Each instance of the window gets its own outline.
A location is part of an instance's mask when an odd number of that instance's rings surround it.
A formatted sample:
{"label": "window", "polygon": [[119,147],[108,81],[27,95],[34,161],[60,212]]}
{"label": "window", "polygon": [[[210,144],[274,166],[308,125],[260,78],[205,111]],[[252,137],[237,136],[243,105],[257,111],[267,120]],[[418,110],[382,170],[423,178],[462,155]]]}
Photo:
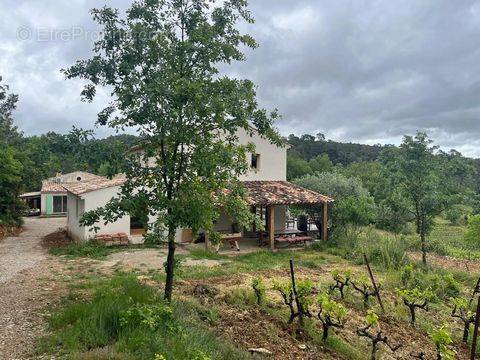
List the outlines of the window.
{"label": "window", "polygon": [[75,179],[77,179],[77,181],[81,181],[83,179],[79,176]]}
{"label": "window", "polygon": [[260,154],[252,154],[251,159],[251,168],[258,169],[259,169],[260,161]]}
{"label": "window", "polygon": [[53,196],[53,213],[66,213],[67,211],[67,196]]}

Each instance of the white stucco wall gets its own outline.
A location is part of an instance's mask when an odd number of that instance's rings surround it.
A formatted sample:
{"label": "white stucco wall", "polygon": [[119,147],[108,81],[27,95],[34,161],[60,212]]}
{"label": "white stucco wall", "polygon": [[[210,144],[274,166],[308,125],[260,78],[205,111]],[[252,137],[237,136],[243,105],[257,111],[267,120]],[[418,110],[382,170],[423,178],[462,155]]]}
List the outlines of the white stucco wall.
{"label": "white stucco wall", "polygon": [[[120,190],[120,186],[117,186],[108,188],[90,192],[82,196],[85,202],[85,211],[94,210],[107,204],[111,199],[119,194]],[[98,234],[127,233],[125,234],[130,235],[130,215],[126,215],[121,218],[113,223],[109,223],[105,225],[102,219],[96,226],[100,228],[97,233]],[[90,234],[94,234],[91,231]]]}
{"label": "white stucco wall", "polygon": [[71,193],[67,193],[67,205],[68,209],[67,216],[67,229],[70,237],[75,241],[83,241],[87,239],[87,236],[85,227],[80,226],[79,222],[82,214],[84,213],[84,200],[77,196]]}
{"label": "white stucco wall", "polygon": [[[259,167],[258,170],[251,169],[248,173],[240,177],[240,181],[286,181],[287,153],[287,148],[279,147],[260,137],[259,135],[255,134],[251,137],[244,129],[239,129],[237,133],[239,140],[239,144],[244,145],[251,143],[255,144],[256,150],[256,154],[260,155]],[[251,154],[248,154],[247,159],[248,164],[250,164]]]}
{"label": "white stucco wall", "polygon": [[[68,193],[68,212],[67,221],[68,231],[72,238],[77,241],[85,241],[93,238],[95,234],[92,227],[87,228],[79,225],[80,219],[84,212],[96,209],[103,206],[120,192],[120,188],[117,186],[90,192],[79,196]],[[105,224],[103,220],[100,220],[96,225],[99,229],[97,232],[98,235],[104,234],[123,233],[130,235],[130,215],[126,215],[114,222]]]}

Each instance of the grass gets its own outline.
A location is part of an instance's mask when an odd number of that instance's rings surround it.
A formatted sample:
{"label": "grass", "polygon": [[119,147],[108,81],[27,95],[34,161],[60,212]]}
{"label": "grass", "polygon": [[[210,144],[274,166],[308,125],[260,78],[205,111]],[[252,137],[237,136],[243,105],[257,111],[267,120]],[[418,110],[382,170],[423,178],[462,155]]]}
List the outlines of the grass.
{"label": "grass", "polygon": [[[439,217],[435,218],[435,225],[431,233],[427,239],[427,251],[439,254],[440,255],[449,256],[461,259],[478,260],[480,259],[480,246],[478,246],[468,244],[464,241],[464,237],[467,227],[464,225],[453,225],[448,221]],[[411,249],[419,251],[420,249],[420,245],[418,235],[409,235],[408,239]]]}
{"label": "grass", "polygon": [[[98,242],[94,241],[87,241],[89,242],[72,243],[65,246],[55,247],[50,248],[50,253],[57,256],[66,256],[70,258],[78,258],[103,259],[109,255],[113,253],[124,251],[127,249],[123,246],[112,246],[108,247]],[[148,245],[130,245],[127,250],[138,249],[142,249],[152,247]]]}
{"label": "grass", "polygon": [[320,266],[331,262],[333,257],[325,254],[320,253],[314,249],[309,249],[304,251],[291,251],[281,250],[273,253],[268,250],[264,250],[248,253],[243,255],[237,256],[229,261],[214,267],[197,266],[179,267],[177,274],[178,278],[185,280],[201,279],[205,279],[239,273],[248,273],[260,271],[268,269],[288,269],[288,264],[290,259],[294,260],[296,266],[312,268],[320,268]]}
{"label": "grass", "polygon": [[174,302],[171,307],[164,304],[159,293],[153,288],[138,281],[134,274],[119,274],[110,279],[96,282],[93,297],[89,299],[79,299],[74,294],[65,299],[66,306],[54,313],[49,322],[52,334],[39,342],[37,349],[38,354],[49,354],[61,357],[108,359],[106,358],[145,359],[151,360],[160,355],[168,359],[245,359],[250,358],[248,353],[236,349],[230,344],[220,339],[203,324],[200,319],[205,317],[213,322],[218,315],[212,308],[207,308],[188,302]]}

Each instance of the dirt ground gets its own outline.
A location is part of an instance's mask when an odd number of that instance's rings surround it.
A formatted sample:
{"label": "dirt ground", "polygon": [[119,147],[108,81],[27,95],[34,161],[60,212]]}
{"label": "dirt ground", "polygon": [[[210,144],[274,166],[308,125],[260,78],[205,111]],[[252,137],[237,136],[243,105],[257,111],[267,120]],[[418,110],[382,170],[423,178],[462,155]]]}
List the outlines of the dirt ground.
{"label": "dirt ground", "polygon": [[32,352],[36,338],[44,333],[45,329],[44,317],[42,313],[49,305],[58,300],[65,291],[65,284],[57,280],[65,266],[60,259],[48,255],[40,244],[43,236],[65,225],[65,219],[59,218],[42,219],[38,218],[26,218],[23,232],[16,237],[6,237],[0,244],[0,310],[0,359],[25,359],[32,358]]}

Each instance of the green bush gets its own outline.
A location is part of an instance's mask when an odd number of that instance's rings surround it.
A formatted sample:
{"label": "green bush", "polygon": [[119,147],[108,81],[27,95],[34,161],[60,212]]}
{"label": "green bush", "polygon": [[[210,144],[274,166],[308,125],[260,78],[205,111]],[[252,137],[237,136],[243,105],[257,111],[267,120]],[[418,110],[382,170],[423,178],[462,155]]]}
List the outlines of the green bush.
{"label": "green bush", "polygon": [[423,291],[431,291],[434,295],[431,301],[445,300],[451,297],[459,297],[461,290],[460,284],[455,279],[451,273],[436,272],[421,268],[416,267],[410,263],[408,265],[404,266],[401,272],[401,280],[404,287],[411,289],[419,288]]}
{"label": "green bush", "polygon": [[[363,254],[366,255],[370,262],[385,269],[400,269],[407,261],[406,251],[408,244],[403,236],[388,236],[381,233],[372,227],[368,227],[365,231],[357,234],[352,233],[341,235],[337,235],[334,240],[337,247],[336,254],[343,256],[350,260],[354,261],[359,264],[363,263]],[[341,251],[337,248],[343,249]]]}
{"label": "green bush", "polygon": [[466,232],[464,236],[465,241],[471,246],[473,246],[477,248],[480,247],[480,215],[477,215],[469,217],[468,222],[468,227]]}
{"label": "green bush", "polygon": [[468,213],[464,207],[460,205],[454,205],[446,209],[444,215],[446,220],[447,220],[453,225],[464,225],[466,222],[466,217]]}

